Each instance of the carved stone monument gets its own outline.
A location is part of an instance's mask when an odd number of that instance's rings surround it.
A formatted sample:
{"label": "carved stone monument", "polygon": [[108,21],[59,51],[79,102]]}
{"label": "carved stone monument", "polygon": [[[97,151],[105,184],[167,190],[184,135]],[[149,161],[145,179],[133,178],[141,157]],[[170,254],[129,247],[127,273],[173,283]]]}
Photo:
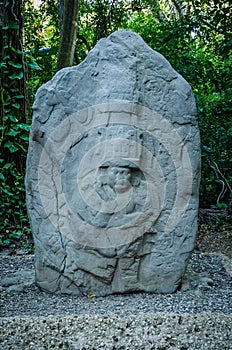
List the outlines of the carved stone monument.
{"label": "carved stone monument", "polygon": [[116,293],[139,291],[162,293],[173,293],[180,284],[190,254],[193,248],[197,228],[198,194],[200,166],[200,143],[196,117],[195,101],[189,84],[175,71],[164,57],[147,46],[139,35],[133,32],[121,30],[98,42],[81,65],[61,70],[48,82],[39,89],[36,95],[27,164],[26,186],[28,211],[35,243],[36,284],[46,291],[83,295],[94,294],[100,296]]}

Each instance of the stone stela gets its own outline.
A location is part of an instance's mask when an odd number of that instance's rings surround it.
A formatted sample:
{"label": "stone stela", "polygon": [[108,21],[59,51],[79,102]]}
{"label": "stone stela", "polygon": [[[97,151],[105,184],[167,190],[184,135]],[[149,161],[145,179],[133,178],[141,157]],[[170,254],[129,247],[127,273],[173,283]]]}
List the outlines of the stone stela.
{"label": "stone stela", "polygon": [[141,292],[172,293],[179,287],[194,245],[197,228],[198,198],[200,171],[200,141],[196,115],[195,101],[190,86],[172,67],[164,57],[147,46],[140,36],[131,31],[123,30],[114,33],[105,39],[101,39],[80,65],[63,69],[37,91],[35,99],[28,154],[26,180],[27,206],[35,244],[36,284],[47,292],[103,296],[115,293]]}

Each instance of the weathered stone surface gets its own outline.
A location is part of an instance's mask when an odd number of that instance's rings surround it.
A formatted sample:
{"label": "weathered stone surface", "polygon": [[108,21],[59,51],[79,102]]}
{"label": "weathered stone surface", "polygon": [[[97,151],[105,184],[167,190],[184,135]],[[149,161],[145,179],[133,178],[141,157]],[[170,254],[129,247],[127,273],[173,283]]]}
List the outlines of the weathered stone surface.
{"label": "weathered stone surface", "polygon": [[5,277],[0,280],[0,288],[2,291],[5,290],[9,293],[13,293],[22,292],[28,287],[32,285],[35,281],[35,271],[30,269],[31,270],[23,270],[23,269],[14,273],[13,276],[11,273],[10,277]]}
{"label": "weathered stone surface", "polygon": [[119,31],[100,41],[79,66],[63,69],[38,90],[35,101],[28,156],[26,184],[28,209],[35,242],[36,282],[42,289],[53,292],[103,295],[135,291],[170,293],[177,289],[184,273],[189,255],[193,248],[197,227],[198,193],[200,165],[200,145],[194,98],[189,85],[171,66],[164,57],[148,47],[138,35],[130,31]]}

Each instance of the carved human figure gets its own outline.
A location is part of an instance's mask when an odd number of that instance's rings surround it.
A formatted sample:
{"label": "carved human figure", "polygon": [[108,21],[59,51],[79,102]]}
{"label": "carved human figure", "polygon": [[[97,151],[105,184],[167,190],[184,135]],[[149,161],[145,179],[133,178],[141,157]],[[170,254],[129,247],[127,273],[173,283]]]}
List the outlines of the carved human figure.
{"label": "carved human figure", "polygon": [[[146,185],[141,176],[140,171],[137,167],[130,162],[126,163],[117,161],[115,165],[113,161],[112,162],[108,162],[98,169],[95,181],[95,189],[102,200],[102,206],[99,210],[99,214],[96,215],[95,224],[98,224],[98,221],[104,221],[104,226],[117,226],[120,222],[128,221],[128,215],[136,215],[141,209],[144,204],[145,195],[146,191],[145,187]],[[107,208],[107,214],[105,211]]]}
{"label": "carved human figure", "polygon": [[116,166],[110,166],[110,167],[98,169],[99,173],[97,177],[95,185],[95,189],[102,199],[107,201],[115,199],[117,196],[117,194],[125,193],[127,191],[131,188],[131,173],[130,168],[126,167]]}

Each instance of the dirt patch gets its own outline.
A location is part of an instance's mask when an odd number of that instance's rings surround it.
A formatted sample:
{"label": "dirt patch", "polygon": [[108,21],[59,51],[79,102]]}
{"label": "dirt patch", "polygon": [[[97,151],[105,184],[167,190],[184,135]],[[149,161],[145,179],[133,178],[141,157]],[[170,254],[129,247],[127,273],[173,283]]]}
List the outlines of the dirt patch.
{"label": "dirt patch", "polygon": [[202,252],[211,252],[222,253],[226,255],[231,258],[232,258],[232,228],[227,226],[228,227],[220,228],[220,229],[216,226],[211,225],[207,224],[201,224],[198,231],[195,249]]}

